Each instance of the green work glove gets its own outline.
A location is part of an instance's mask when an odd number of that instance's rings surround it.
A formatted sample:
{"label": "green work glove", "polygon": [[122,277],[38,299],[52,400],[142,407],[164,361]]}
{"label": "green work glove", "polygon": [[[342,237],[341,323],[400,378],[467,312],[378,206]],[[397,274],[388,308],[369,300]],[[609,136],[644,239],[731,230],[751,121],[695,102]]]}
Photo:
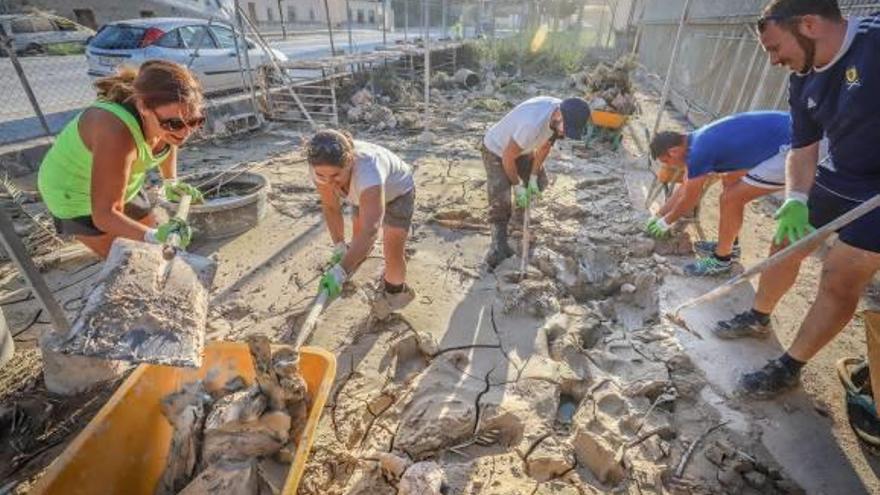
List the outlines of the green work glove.
{"label": "green work glove", "polygon": [[173,179],[168,179],[163,182],[163,194],[168,201],[175,202],[179,202],[182,195],[186,194],[192,197],[191,203],[195,204],[204,203],[204,198],[202,192],[195,187],[184,182]]}
{"label": "green work glove", "polygon": [[345,254],[348,248],[347,244],[343,240],[334,245],[333,252],[331,256],[329,264],[333,265],[337,264],[341,261]]}
{"label": "green work glove", "polygon": [[539,187],[538,183],[537,176],[531,174],[527,188],[529,195],[529,200],[540,200],[542,194]]}
{"label": "green work glove", "polygon": [[659,239],[669,237],[671,233],[671,226],[661,217],[651,220],[646,227],[647,233],[652,237]]}
{"label": "green work glove", "polygon": [[815,229],[809,224],[809,212],[808,207],[805,201],[801,199],[789,198],[783,204],[776,212],[774,217],[778,222],[776,233],[773,240],[775,245],[780,245],[786,240],[793,244],[804,237]]}
{"label": "green work glove", "polygon": [[319,282],[319,291],[326,291],[330,299],[337,297],[341,293],[343,285],[347,277],[345,270],[339,264],[335,264],[331,269],[324,273]]}
{"label": "green work glove", "polygon": [[517,207],[521,208],[525,208],[529,206],[530,198],[529,192],[528,188],[521,184],[517,184],[514,189],[515,201]]}
{"label": "green work glove", "polygon": [[145,239],[149,242],[154,239],[157,244],[165,244],[168,239],[171,235],[176,233],[179,238],[179,243],[178,247],[185,249],[191,242],[192,236],[192,232],[190,227],[185,220],[177,218],[171,218],[169,221],[159,226],[154,233],[149,232],[145,235]]}

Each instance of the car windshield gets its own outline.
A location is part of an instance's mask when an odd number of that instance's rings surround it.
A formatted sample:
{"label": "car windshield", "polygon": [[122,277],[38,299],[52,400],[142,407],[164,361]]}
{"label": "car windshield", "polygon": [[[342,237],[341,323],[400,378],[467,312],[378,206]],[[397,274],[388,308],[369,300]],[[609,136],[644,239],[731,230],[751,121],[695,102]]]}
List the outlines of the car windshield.
{"label": "car windshield", "polygon": [[90,44],[92,47],[104,49],[136,49],[140,47],[140,43],[146,30],[145,28],[123,25],[107,25],[98,32]]}

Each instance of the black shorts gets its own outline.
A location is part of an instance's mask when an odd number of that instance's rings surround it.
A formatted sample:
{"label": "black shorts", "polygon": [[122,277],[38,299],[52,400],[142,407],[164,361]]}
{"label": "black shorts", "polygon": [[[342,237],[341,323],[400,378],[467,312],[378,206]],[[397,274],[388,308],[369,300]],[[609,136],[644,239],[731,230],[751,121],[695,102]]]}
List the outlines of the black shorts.
{"label": "black shorts", "polygon": [[[810,224],[818,229],[857,206],[862,202],[844,198],[816,183],[810,191],[808,203],[809,208]],[[880,254],[880,209],[875,209],[837,231],[840,240],[853,247]]]}
{"label": "black shorts", "polygon": [[[99,236],[106,233],[96,227],[91,216],[84,216],[67,219],[61,219],[53,216],[54,225],[57,233],[63,235],[92,236]],[[133,220],[140,221],[152,212],[153,207],[142,188],[124,207],[124,214]]]}

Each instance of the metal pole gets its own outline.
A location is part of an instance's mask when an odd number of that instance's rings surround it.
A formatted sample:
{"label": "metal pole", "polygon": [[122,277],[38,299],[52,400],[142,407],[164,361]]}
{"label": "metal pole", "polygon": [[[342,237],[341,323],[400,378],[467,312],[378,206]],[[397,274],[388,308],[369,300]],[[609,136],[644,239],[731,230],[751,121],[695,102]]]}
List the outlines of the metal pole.
{"label": "metal pole", "polygon": [[382,32],[383,48],[387,43],[386,37],[387,25],[386,14],[387,0],[382,0]]}
{"label": "metal pole", "polygon": [[52,133],[51,130],[35,96],[24,71],[20,64],[12,44],[12,39],[0,32],[0,44],[7,54],[15,70],[28,99],[46,135],[51,137]]}
{"label": "metal pole", "polygon": [[10,260],[14,263],[39,302],[51,320],[55,332],[66,334],[70,329],[70,324],[64,311],[55,299],[46,283],[28,254],[25,247],[15,232],[12,220],[1,207],[0,209],[0,241]]}
{"label": "metal pole", "polygon": [[[350,0],[346,0],[347,24],[348,41],[349,49],[349,53],[354,53],[352,35],[352,22],[351,13]],[[384,21],[384,15],[383,17],[383,23]]]}
{"label": "metal pole", "polygon": [[448,38],[447,18],[448,14],[447,10],[448,8],[447,0],[441,0],[442,25],[442,32],[444,38]]}
{"label": "metal pole", "polygon": [[424,116],[424,131],[427,135],[430,129],[429,123],[431,114],[430,113],[430,48],[429,17],[429,0],[422,0],[423,6],[424,32],[424,76],[423,80],[424,90],[424,101],[425,105]]}
{"label": "metal pole", "polygon": [[404,6],[404,39],[405,43],[408,43],[408,33],[409,15],[409,11],[408,7],[409,1],[407,0],[403,0]]}
{"label": "metal pole", "polygon": [[282,7],[282,0],[277,0],[277,3],[281,25],[282,35],[283,40],[287,41],[287,32],[285,18],[284,13]]}
{"label": "metal pole", "polygon": [[[250,48],[245,37],[244,39],[245,45],[244,56],[245,66],[248,77],[248,82],[251,94],[252,103],[255,110],[258,108],[257,102],[256,89],[254,81],[252,67],[249,55]],[[234,0],[234,6],[236,13],[239,30],[244,38],[246,32],[243,19],[244,15],[241,8],[238,0]]]}
{"label": "metal pole", "polygon": [[740,109],[750,77],[759,55],[763,51],[761,45],[757,44],[756,48],[742,81],[738,95],[732,111],[736,113]]}
{"label": "metal pole", "polygon": [[673,45],[671,59],[667,71],[660,99],[657,115],[653,127],[652,136],[656,135],[662,119],[664,109],[668,99],[671,88],[671,81],[674,69],[679,53],[680,43],[686,20],[691,0],[685,0],[678,26],[674,43]]}
{"label": "metal pole", "polygon": [[764,97],[766,80],[769,72],[770,67],[770,63],[765,61],[759,79],[758,84],[755,90],[752,98],[749,105],[749,110],[755,110],[763,97]]}
{"label": "metal pole", "polygon": [[[719,39],[715,42],[712,53],[709,59],[710,67],[714,62],[718,54],[722,41],[720,36]],[[702,96],[707,97],[714,91],[715,84],[711,84],[707,89],[709,91],[704,91]],[[724,34],[724,30],[721,31],[722,37]],[[712,78],[712,75],[709,75],[707,79]],[[720,72],[719,70],[715,72]]]}
{"label": "metal pole", "polygon": [[336,55],[333,36],[332,22],[330,16],[330,12],[328,2],[328,0],[324,0],[324,4],[327,23],[330,44],[331,50],[331,57]]}
{"label": "metal pole", "polygon": [[[719,88],[723,87],[722,80],[727,79],[723,76],[725,75],[724,71],[718,70],[707,99],[707,109],[714,110],[713,102],[715,101],[715,98],[718,93]],[[725,47],[725,54],[733,44],[732,42],[727,44],[732,45]],[[726,35],[724,31],[722,31],[722,35]],[[717,53],[713,55],[713,60],[717,54]],[[734,30],[731,34],[735,34]]]}
{"label": "metal pole", "polygon": [[[717,104],[716,113],[721,114],[727,97],[732,87],[733,78],[728,75],[725,81],[724,88],[720,95]],[[744,48],[745,42],[747,38],[744,34],[737,47],[736,53],[730,63],[729,67],[739,67],[739,60]]]}

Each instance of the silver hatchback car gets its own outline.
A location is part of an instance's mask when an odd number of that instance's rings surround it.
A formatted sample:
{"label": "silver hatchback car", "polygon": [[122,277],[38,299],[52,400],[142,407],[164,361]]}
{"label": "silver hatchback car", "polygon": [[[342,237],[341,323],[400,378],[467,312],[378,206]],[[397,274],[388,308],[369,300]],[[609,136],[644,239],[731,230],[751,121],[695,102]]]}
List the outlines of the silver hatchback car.
{"label": "silver hatchback car", "polygon": [[[136,66],[149,59],[162,59],[176,62],[191,68],[200,80],[206,92],[225,91],[242,88],[242,81],[235,41],[237,35],[242,59],[246,45],[252,69],[270,63],[268,55],[252,41],[236,33],[228,24],[214,20],[179,18],[146,18],[114,22],[102,26],[87,47],[88,74],[93,77],[102,77],[113,73],[117,65],[125,64]],[[287,57],[279,51],[271,49],[277,60],[286,61]]]}

